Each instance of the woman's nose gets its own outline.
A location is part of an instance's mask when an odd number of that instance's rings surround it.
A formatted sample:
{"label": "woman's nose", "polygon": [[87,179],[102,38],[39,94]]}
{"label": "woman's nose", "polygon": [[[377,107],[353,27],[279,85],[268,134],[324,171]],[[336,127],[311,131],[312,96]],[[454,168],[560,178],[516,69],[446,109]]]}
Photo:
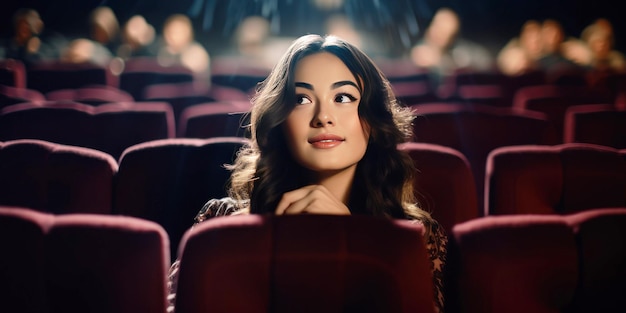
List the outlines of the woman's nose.
{"label": "woman's nose", "polygon": [[333,125],[336,123],[333,115],[328,108],[324,105],[319,105],[316,110],[316,111],[312,120],[312,126],[315,127],[323,127],[327,125]]}

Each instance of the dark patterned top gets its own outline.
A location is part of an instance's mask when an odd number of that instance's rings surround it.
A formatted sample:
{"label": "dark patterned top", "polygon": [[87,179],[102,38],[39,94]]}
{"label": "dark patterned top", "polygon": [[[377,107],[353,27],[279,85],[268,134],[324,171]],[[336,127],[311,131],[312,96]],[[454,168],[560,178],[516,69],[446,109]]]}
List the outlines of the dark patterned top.
{"label": "dark patterned top", "polygon": [[[437,222],[433,220],[430,226],[431,230],[426,242],[426,246],[431,263],[431,268],[433,275],[434,303],[437,312],[443,312],[443,306],[444,302],[443,293],[443,271],[446,261],[447,242],[448,240],[443,229]],[[194,226],[208,219],[213,217],[230,215],[238,210],[237,203],[233,198],[223,198],[221,199],[213,199],[207,202],[196,216]],[[177,259],[171,266],[168,278],[168,287],[169,291],[168,302],[168,311],[173,313],[177,286],[178,273],[180,263]],[[414,222],[421,223],[419,220]]]}

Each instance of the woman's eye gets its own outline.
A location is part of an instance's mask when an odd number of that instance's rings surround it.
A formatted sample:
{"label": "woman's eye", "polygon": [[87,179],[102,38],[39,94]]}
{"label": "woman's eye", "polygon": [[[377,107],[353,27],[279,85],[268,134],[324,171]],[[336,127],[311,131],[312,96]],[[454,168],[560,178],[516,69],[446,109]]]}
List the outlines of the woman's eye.
{"label": "woman's eye", "polygon": [[340,94],[336,96],[335,101],[341,103],[347,103],[355,101],[357,99],[353,96],[348,94]]}
{"label": "woman's eye", "polygon": [[305,96],[301,95],[297,95],[296,97],[297,101],[296,101],[298,105],[302,104],[306,104],[311,103],[310,99],[309,99]]}

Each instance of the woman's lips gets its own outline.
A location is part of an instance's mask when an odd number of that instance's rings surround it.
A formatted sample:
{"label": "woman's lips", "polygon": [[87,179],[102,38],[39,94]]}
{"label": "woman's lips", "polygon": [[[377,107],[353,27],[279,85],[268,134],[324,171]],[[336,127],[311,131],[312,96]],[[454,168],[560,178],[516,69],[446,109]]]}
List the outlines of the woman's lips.
{"label": "woman's lips", "polygon": [[330,134],[322,134],[309,138],[308,141],[314,148],[325,149],[336,147],[345,141],[345,139],[336,135]]}

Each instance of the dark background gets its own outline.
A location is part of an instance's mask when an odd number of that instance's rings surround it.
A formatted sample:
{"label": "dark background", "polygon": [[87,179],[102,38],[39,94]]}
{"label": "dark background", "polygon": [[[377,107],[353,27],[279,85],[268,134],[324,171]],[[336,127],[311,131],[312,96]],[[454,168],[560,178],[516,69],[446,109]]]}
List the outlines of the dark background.
{"label": "dark background", "polygon": [[613,23],[616,34],[616,49],[626,52],[626,22],[624,18],[626,14],[624,1],[606,0],[583,1],[553,0],[452,0],[443,1],[423,0],[345,0],[340,8],[332,10],[320,10],[313,5],[314,0],[100,0],[11,0],[0,5],[0,35],[7,36],[11,30],[11,14],[19,7],[30,7],[39,10],[48,30],[54,30],[71,38],[86,35],[89,12],[98,5],[107,5],[114,9],[121,24],[134,14],[141,14],[159,31],[166,16],[175,13],[185,13],[193,19],[196,30],[196,39],[204,45],[210,53],[219,54],[225,46],[231,44],[231,36],[238,22],[249,15],[261,15],[271,20],[274,36],[297,36],[308,33],[323,33],[323,19],[335,13],[345,13],[359,29],[373,36],[383,44],[392,44],[395,50],[401,52],[418,40],[436,9],[445,6],[457,10],[462,20],[462,35],[480,42],[496,53],[511,37],[516,35],[521,25],[527,20],[552,18],[561,21],[567,36],[579,36],[583,28],[596,19],[602,17],[607,18]]}

